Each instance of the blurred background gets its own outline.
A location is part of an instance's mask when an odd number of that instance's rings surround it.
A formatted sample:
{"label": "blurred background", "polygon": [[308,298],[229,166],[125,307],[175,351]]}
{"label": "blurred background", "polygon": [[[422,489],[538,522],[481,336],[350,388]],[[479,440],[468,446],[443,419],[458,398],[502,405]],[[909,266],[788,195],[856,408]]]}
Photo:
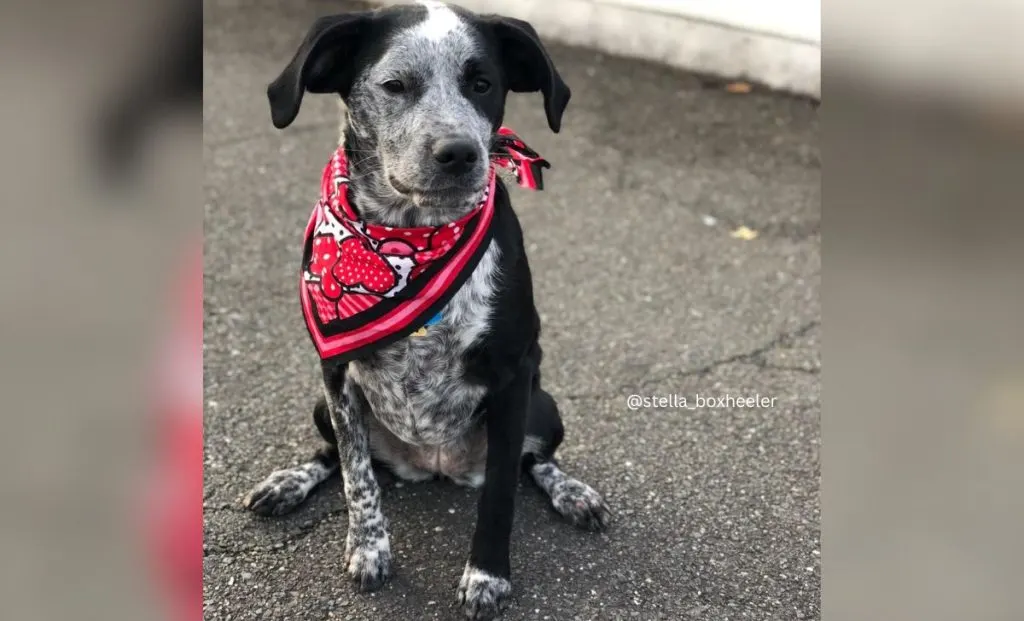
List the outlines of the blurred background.
{"label": "blurred background", "polygon": [[543,36],[571,45],[595,49],[617,55],[654,61],[685,70],[710,76],[751,79],[774,89],[815,97],[820,97],[821,5],[819,0],[780,0],[776,2],[760,2],[756,0],[560,0],[556,2],[529,0],[506,2],[499,0],[460,0],[453,3],[480,12],[497,12],[531,22]]}
{"label": "blurred background", "polygon": [[[1015,590],[1024,574],[1020,531],[1024,402],[1021,321],[1020,171],[1024,74],[1018,38],[1024,17],[1014,0],[824,3],[824,90],[811,51],[820,48],[816,3],[684,2],[529,2],[502,3],[501,12],[531,19],[593,85],[589,94],[612,114],[620,102],[603,93],[607,62],[651,105],[627,110],[635,127],[662,122],[686,129],[649,143],[655,157],[686,133],[689,157],[667,161],[677,183],[712,165],[757,173],[730,187],[728,176],[689,194],[691,221],[674,226],[751,225],[763,244],[770,233],[813,236],[813,201],[777,191],[780,183],[810,188],[819,145],[829,159],[821,187],[828,215],[820,287],[804,289],[821,302],[827,319],[778,352],[812,363],[828,358],[827,398],[810,397],[801,427],[814,433],[821,412],[823,602],[800,612],[829,619],[1020,619],[1024,614]],[[232,100],[225,95],[204,107],[208,135],[236,122],[237,137],[267,130],[262,89],[300,38],[305,17],[338,9],[340,2],[208,2],[204,66],[199,69],[201,6],[182,1],[8,2],[0,3],[0,119],[3,129],[0,246],[5,254],[0,327],[7,428],[0,435],[5,501],[0,520],[0,591],[5,619],[198,619],[199,523],[196,417],[200,412],[197,265],[204,206],[219,183],[202,175],[222,158],[201,146],[200,76],[206,72],[206,92],[253,89]],[[739,591],[749,581],[727,564],[700,575],[731,533],[699,530],[724,523],[715,515],[700,516],[685,494],[668,496],[688,538],[672,589],[628,594],[664,606],[680,592],[688,603],[727,583]],[[668,379],[725,352],[710,349],[773,313],[771,302],[723,325],[679,332],[706,349],[662,369],[638,365],[629,378]],[[806,487],[802,512],[817,505],[813,437],[791,449],[806,459],[794,474]],[[740,601],[814,603],[814,580],[796,594],[771,584]],[[260,39],[276,41],[246,84],[232,83],[230,68],[245,62]],[[226,499],[266,465],[291,456],[279,446],[224,489]],[[558,174],[572,177],[570,161],[612,148],[595,141],[579,152],[559,152]],[[684,491],[716,490],[729,511],[729,478],[699,479]],[[794,396],[821,380],[798,370],[805,379],[774,378]],[[827,92],[828,114],[761,86],[811,98]],[[683,612],[694,618],[714,618],[715,601],[698,601]],[[703,455],[722,471],[746,462],[712,450]],[[650,424],[670,438],[679,433],[679,419],[666,415]],[[596,479],[629,502],[632,483],[603,477]],[[792,299],[784,314],[816,313],[814,299]],[[297,455],[304,440],[304,416],[288,425]],[[780,177],[766,160],[780,160],[806,176]],[[564,387],[587,382],[583,368],[569,366]],[[728,416],[703,431],[733,438]],[[310,105],[315,125],[333,113],[326,103]],[[636,327],[679,316],[630,316]],[[219,203],[215,213],[244,213],[247,205]],[[597,420],[612,421],[624,411],[609,404]],[[531,109],[524,102],[516,126],[529,128]],[[237,527],[240,542],[253,542],[252,524]],[[599,408],[596,397],[584,394],[578,411]],[[307,207],[305,194],[290,197],[300,218]],[[679,37],[663,36],[655,23],[672,24]],[[753,282],[736,279],[732,288],[756,293]],[[317,618],[345,615],[316,604]],[[269,364],[256,379],[273,381],[276,367]],[[562,138],[541,138],[545,156]],[[688,288],[710,288],[708,281],[691,276]],[[608,125],[594,122],[592,136],[606,136]],[[756,568],[757,551],[737,554]],[[619,618],[596,607],[589,618]],[[571,456],[578,468],[589,448]],[[238,101],[253,109],[214,106]],[[707,310],[730,317],[727,305]]]}
{"label": "blurred background", "polygon": [[0,437],[4,502],[0,520],[0,617],[11,619],[196,619],[200,617],[201,527],[201,296],[202,166],[201,160],[202,8],[200,2],[108,0],[42,3],[0,2],[0,120],[3,146],[0,150],[0,250],[4,256],[0,311],[1,388],[6,426]]}

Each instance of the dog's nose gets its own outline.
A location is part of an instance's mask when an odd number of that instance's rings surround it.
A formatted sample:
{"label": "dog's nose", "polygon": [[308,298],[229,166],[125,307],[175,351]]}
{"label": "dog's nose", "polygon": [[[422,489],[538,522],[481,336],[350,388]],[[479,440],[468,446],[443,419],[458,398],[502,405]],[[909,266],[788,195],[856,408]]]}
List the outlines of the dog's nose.
{"label": "dog's nose", "polygon": [[439,140],[433,150],[434,157],[443,172],[454,175],[462,174],[470,170],[477,161],[479,156],[477,150],[476,144],[471,140],[459,138],[452,138]]}

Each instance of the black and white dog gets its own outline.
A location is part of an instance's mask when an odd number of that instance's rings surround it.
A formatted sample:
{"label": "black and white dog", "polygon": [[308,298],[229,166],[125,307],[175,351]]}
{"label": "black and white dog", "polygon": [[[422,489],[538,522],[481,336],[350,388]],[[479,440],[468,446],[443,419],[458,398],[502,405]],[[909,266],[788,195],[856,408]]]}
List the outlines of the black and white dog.
{"label": "black and white dog", "polygon": [[[521,470],[527,470],[561,515],[582,528],[601,530],[610,516],[604,501],[591,487],[564,474],[553,458],[564,434],[555,400],[540,387],[539,321],[520,225],[508,205],[508,194],[499,181],[495,198],[511,216],[497,221],[489,246],[470,276],[444,309],[442,320],[423,337],[402,339],[364,357],[344,364],[322,361],[324,395],[314,407],[314,422],[329,445],[303,465],[274,472],[247,495],[243,504],[260,515],[280,515],[297,507],[315,487],[340,469],[342,475],[349,519],[346,553],[348,572],[362,591],[379,589],[391,572],[390,542],[372,461],[384,464],[403,480],[419,481],[442,475],[466,486],[482,487],[475,536],[456,596],[468,618],[489,619],[500,613],[511,591],[509,551],[516,488]],[[507,92],[542,92],[549,126],[557,133],[570,93],[533,28],[523,21],[493,16],[480,16],[436,2],[317,19],[289,65],[268,89],[274,124],[283,129],[296,118],[304,92],[339,94],[346,105],[344,147],[350,166],[350,199],[366,222],[392,227],[437,226],[461,218],[479,202],[488,180],[488,164],[495,133],[501,124]]]}

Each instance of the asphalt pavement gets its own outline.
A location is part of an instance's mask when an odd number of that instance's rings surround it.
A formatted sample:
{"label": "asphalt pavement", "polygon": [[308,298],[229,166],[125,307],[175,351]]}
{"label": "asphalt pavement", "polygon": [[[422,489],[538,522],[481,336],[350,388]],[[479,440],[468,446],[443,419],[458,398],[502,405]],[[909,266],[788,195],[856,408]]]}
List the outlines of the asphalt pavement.
{"label": "asphalt pavement", "polygon": [[[542,495],[524,479],[517,506],[512,553],[514,598],[503,619],[611,619],[789,620],[820,618],[819,460],[821,270],[819,113],[809,102],[771,93],[733,94],[679,71],[580,49],[551,46],[554,60],[574,92],[560,135],[547,130],[539,95],[511,95],[505,122],[552,163],[544,192],[511,191],[523,227],[542,319],[545,385],[560,403],[568,434],[559,455],[564,469],[602,491],[616,518],[602,535],[576,531],[549,508]],[[344,573],[345,509],[336,478],[292,516],[262,520],[242,510],[237,499],[270,471],[302,460],[320,444],[310,414],[318,389],[316,356],[302,323],[296,281],[301,239],[324,163],[337,139],[337,105],[327,96],[308,96],[296,124],[284,132],[272,128],[264,87],[287,62],[314,16],[356,6],[346,2],[223,1],[206,6],[204,111],[206,184],[205,301],[205,620],[459,619],[453,603],[473,528],[477,493],[442,481],[404,486],[381,474],[395,560],[393,580],[377,594],[357,594]],[[629,395],[686,398],[688,407],[629,407]],[[725,396],[771,398],[768,408],[734,407],[717,403]],[[698,396],[716,401],[709,407],[696,407]]]}

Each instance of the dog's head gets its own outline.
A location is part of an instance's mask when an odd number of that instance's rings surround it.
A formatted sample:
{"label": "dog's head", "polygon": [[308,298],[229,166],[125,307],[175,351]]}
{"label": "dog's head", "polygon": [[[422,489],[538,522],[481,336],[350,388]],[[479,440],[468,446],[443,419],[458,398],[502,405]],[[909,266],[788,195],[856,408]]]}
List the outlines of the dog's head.
{"label": "dog's head", "polygon": [[549,126],[557,133],[570,93],[533,28],[527,22],[496,16],[480,16],[435,2],[319,18],[313,25],[290,63],[268,89],[273,122],[278,129],[286,127],[296,119],[304,93],[338,93],[348,107],[348,148],[379,201],[411,204],[418,208],[448,208],[473,204],[486,185],[492,136],[502,122],[507,92],[542,92]]}

